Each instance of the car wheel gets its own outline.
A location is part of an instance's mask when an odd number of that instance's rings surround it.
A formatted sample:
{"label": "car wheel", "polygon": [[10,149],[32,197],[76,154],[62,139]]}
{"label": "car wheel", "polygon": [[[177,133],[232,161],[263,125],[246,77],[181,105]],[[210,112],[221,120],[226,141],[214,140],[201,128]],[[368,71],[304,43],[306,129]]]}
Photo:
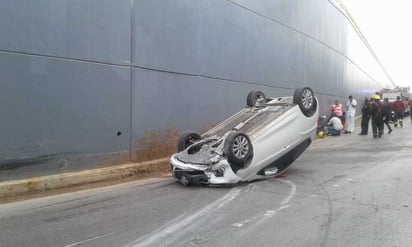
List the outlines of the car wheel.
{"label": "car wheel", "polygon": [[308,87],[300,87],[302,88],[297,88],[294,93],[293,100],[293,102],[299,105],[300,109],[305,116],[310,117],[316,112],[317,106],[317,102],[312,89]]}
{"label": "car wheel", "polygon": [[183,132],[178,141],[177,148],[178,152],[180,152],[184,150],[191,145],[200,140],[201,140],[201,136],[197,133],[192,131],[186,131],[184,132]]}
{"label": "car wheel", "polygon": [[247,106],[251,107],[255,106],[259,98],[261,98],[265,101],[266,100],[266,96],[260,91],[254,90],[249,93],[247,97]]}
{"label": "car wheel", "polygon": [[245,134],[241,132],[233,131],[235,132],[232,132],[226,137],[224,145],[224,154],[227,156],[229,163],[234,163],[238,165],[243,167],[245,163],[249,160],[253,153],[253,148],[250,140],[248,136]]}

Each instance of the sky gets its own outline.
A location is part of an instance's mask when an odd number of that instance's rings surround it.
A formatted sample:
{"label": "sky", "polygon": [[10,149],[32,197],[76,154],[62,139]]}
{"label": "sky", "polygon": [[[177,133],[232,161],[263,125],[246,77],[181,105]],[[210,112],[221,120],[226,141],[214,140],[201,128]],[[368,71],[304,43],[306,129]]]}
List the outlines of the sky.
{"label": "sky", "polygon": [[363,34],[366,38],[395,84],[401,86],[410,86],[412,90],[412,26],[412,0],[341,0],[350,12]]}

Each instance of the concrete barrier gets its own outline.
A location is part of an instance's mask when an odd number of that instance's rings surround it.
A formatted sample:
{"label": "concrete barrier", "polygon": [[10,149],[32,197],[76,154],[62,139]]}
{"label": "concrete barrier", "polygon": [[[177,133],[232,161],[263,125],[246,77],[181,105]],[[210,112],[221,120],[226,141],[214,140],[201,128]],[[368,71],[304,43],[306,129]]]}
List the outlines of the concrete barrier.
{"label": "concrete barrier", "polygon": [[0,198],[14,196],[18,196],[30,193],[34,193],[68,187],[88,184],[105,181],[115,180],[119,180],[130,177],[141,177],[159,175],[162,173],[168,172],[169,168],[169,158],[155,160],[141,163],[134,163],[115,166],[68,173],[18,180],[4,182],[0,182]]}

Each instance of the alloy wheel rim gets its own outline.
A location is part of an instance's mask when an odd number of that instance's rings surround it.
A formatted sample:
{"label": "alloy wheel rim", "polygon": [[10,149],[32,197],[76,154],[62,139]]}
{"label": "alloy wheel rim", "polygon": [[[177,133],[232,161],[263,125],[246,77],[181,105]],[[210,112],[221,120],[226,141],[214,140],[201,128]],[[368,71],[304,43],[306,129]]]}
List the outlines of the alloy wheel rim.
{"label": "alloy wheel rim", "polygon": [[313,96],[312,92],[308,89],[305,89],[302,94],[302,102],[303,106],[307,109],[310,109],[313,104]]}
{"label": "alloy wheel rim", "polygon": [[234,155],[238,158],[244,158],[247,156],[249,149],[249,143],[246,137],[242,136],[237,136],[233,142],[233,148],[232,148]]}

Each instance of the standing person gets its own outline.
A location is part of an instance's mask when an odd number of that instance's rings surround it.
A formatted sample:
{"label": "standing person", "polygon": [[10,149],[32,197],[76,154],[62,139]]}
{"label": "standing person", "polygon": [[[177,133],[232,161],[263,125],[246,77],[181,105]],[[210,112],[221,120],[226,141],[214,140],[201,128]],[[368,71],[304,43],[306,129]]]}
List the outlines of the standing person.
{"label": "standing person", "polygon": [[365,98],[364,103],[361,110],[362,112],[361,129],[361,133],[358,134],[360,135],[367,135],[368,131],[369,122],[370,118],[370,102],[368,98]]}
{"label": "standing person", "polygon": [[412,124],[412,97],[411,97],[408,102],[409,108],[409,113],[411,122]]}
{"label": "standing person", "polygon": [[351,94],[348,101],[346,104],[347,109],[346,114],[346,129],[345,133],[352,133],[354,129],[355,124],[355,120],[356,108],[357,103],[355,99],[354,100]]}
{"label": "standing person", "polygon": [[332,117],[331,118],[327,124],[328,128],[328,135],[335,136],[340,136],[340,133],[343,128],[342,122],[341,121],[339,117],[337,117],[335,113],[332,113]]}
{"label": "standing person", "polygon": [[337,117],[341,119],[342,124],[344,124],[345,118],[344,120],[343,109],[343,105],[336,99],[334,104],[331,107],[331,116],[334,113]]}
{"label": "standing person", "polygon": [[397,96],[397,98],[395,102],[393,102],[392,106],[392,110],[393,110],[395,114],[394,119],[394,127],[398,127],[397,126],[399,123],[402,128],[403,126],[403,117],[405,109],[404,103],[401,101],[400,96]]}
{"label": "standing person", "polygon": [[383,134],[383,107],[381,102],[380,101],[380,96],[378,95],[374,95],[373,97],[373,101],[371,104],[370,109],[370,113],[372,120],[372,126],[373,138],[381,137]]}
{"label": "standing person", "polygon": [[391,118],[391,106],[388,100],[388,98],[384,98],[383,107],[383,121],[386,126],[387,126],[388,130],[388,134],[390,134],[392,132],[392,128],[390,127],[389,122]]}

